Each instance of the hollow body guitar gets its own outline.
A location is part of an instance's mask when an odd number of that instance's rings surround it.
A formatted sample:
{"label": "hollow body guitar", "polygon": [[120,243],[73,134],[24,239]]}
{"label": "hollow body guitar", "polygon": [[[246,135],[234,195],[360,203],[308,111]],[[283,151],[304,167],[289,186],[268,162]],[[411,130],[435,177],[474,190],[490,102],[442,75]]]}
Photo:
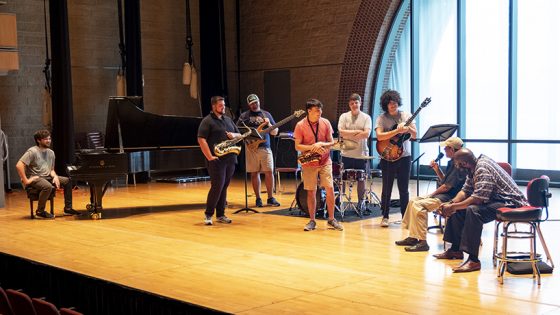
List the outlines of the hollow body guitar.
{"label": "hollow body guitar", "polygon": [[[411,135],[408,133],[403,133],[386,140],[377,141],[376,145],[376,149],[381,158],[388,161],[395,161],[401,158],[403,153],[403,143],[410,138]],[[431,97],[427,97],[421,104],[410,118],[406,121],[404,126],[409,126],[422,109],[428,105],[431,101]],[[398,124],[396,124],[390,129],[393,130],[397,129]]]}
{"label": "hollow body guitar", "polygon": [[296,110],[293,114],[287,117],[267,128],[266,127],[266,122],[263,123],[256,128],[250,128],[260,136],[258,137],[250,137],[246,139],[246,146],[248,150],[255,152],[258,148],[260,144],[266,142],[266,140],[264,136],[272,131],[277,128],[296,118],[303,116],[306,112],[303,110]]}

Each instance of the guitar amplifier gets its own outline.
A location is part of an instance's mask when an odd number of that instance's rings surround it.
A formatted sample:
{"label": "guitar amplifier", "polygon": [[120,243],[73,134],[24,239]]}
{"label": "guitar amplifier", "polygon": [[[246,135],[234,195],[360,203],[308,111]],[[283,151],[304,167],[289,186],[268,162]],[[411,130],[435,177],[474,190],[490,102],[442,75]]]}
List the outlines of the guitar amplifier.
{"label": "guitar amplifier", "polygon": [[274,153],[274,162],[276,168],[283,167],[291,167],[295,168],[298,166],[297,157],[297,152],[295,149],[295,144],[294,140],[291,136],[291,133],[280,133],[275,139],[276,143]]}

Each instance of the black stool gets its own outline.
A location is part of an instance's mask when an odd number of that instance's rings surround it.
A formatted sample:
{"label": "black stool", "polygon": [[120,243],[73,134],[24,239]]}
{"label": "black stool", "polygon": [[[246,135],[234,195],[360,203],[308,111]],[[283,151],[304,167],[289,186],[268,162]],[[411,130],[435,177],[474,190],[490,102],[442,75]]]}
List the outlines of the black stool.
{"label": "black stool", "polygon": [[[33,187],[29,186],[28,185],[25,189],[30,203],[30,213],[31,219],[34,219],[35,217],[33,202],[39,200],[39,190]],[[57,187],[53,186],[51,192],[48,199],[50,203],[50,212],[53,216],[54,214],[54,198],[56,194],[56,188]]]}

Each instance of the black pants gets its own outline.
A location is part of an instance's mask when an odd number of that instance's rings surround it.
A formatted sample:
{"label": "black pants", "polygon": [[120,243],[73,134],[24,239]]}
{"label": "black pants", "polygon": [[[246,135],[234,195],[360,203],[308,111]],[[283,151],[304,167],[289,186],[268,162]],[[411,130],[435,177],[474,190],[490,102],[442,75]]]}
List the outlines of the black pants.
{"label": "black pants", "polygon": [[229,154],[219,158],[219,159],[208,162],[208,171],[211,181],[211,187],[208,193],[205,213],[207,217],[213,216],[215,210],[217,218],[225,214],[225,207],[227,195],[227,190],[232,176],[235,170],[236,158],[235,154]]}
{"label": "black pants", "polygon": [[506,206],[502,203],[492,203],[481,205],[470,205],[464,210],[459,210],[447,220],[443,240],[453,244],[452,246],[471,255],[478,256],[482,232],[484,224],[495,220],[497,209]]}
{"label": "black pants", "polygon": [[399,193],[400,201],[401,215],[404,216],[409,200],[409,182],[411,167],[411,156],[403,157],[396,161],[392,162],[384,160],[381,160],[380,165],[382,172],[382,185],[381,208],[384,219],[389,217],[389,210],[392,191],[394,180],[396,176]]}

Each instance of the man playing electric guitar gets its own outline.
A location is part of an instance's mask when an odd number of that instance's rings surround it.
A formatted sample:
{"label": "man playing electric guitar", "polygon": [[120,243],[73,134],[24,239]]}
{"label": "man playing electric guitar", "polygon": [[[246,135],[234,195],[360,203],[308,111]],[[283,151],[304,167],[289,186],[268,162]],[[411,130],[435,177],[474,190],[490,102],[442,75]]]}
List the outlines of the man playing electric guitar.
{"label": "man playing electric guitar", "polygon": [[[272,152],[270,148],[270,138],[269,133],[275,136],[278,132],[278,128],[261,134],[264,141],[258,141],[256,149],[249,149],[250,143],[246,144],[247,150],[245,150],[246,158],[246,171],[251,174],[251,179],[253,188],[256,198],[256,207],[262,207],[263,203],[260,194],[261,182],[260,173],[264,173],[268,197],[267,204],[274,206],[280,206],[280,204],[273,195],[274,180],[273,171],[274,165]],[[247,98],[249,109],[241,114],[238,120],[238,125],[243,123],[248,127],[255,128],[259,131],[266,127],[269,127],[275,124],[273,117],[269,112],[260,108],[260,101],[257,95],[251,93]]]}
{"label": "man playing electric guitar", "polygon": [[[411,143],[408,139],[402,143],[402,153],[398,159],[394,160],[389,160],[382,158],[380,165],[382,172],[382,185],[381,208],[383,216],[381,223],[381,227],[389,227],[389,210],[392,190],[395,177],[397,178],[400,199],[401,215],[404,215],[409,199],[409,181],[411,166]],[[397,109],[403,104],[399,92],[392,90],[386,90],[380,98],[380,103],[383,113],[378,116],[376,123],[375,130],[378,142],[390,140],[390,139],[403,134],[410,134],[410,138],[416,138],[417,130],[413,120],[407,126],[406,123],[412,115]],[[395,129],[392,128],[396,125]]]}

